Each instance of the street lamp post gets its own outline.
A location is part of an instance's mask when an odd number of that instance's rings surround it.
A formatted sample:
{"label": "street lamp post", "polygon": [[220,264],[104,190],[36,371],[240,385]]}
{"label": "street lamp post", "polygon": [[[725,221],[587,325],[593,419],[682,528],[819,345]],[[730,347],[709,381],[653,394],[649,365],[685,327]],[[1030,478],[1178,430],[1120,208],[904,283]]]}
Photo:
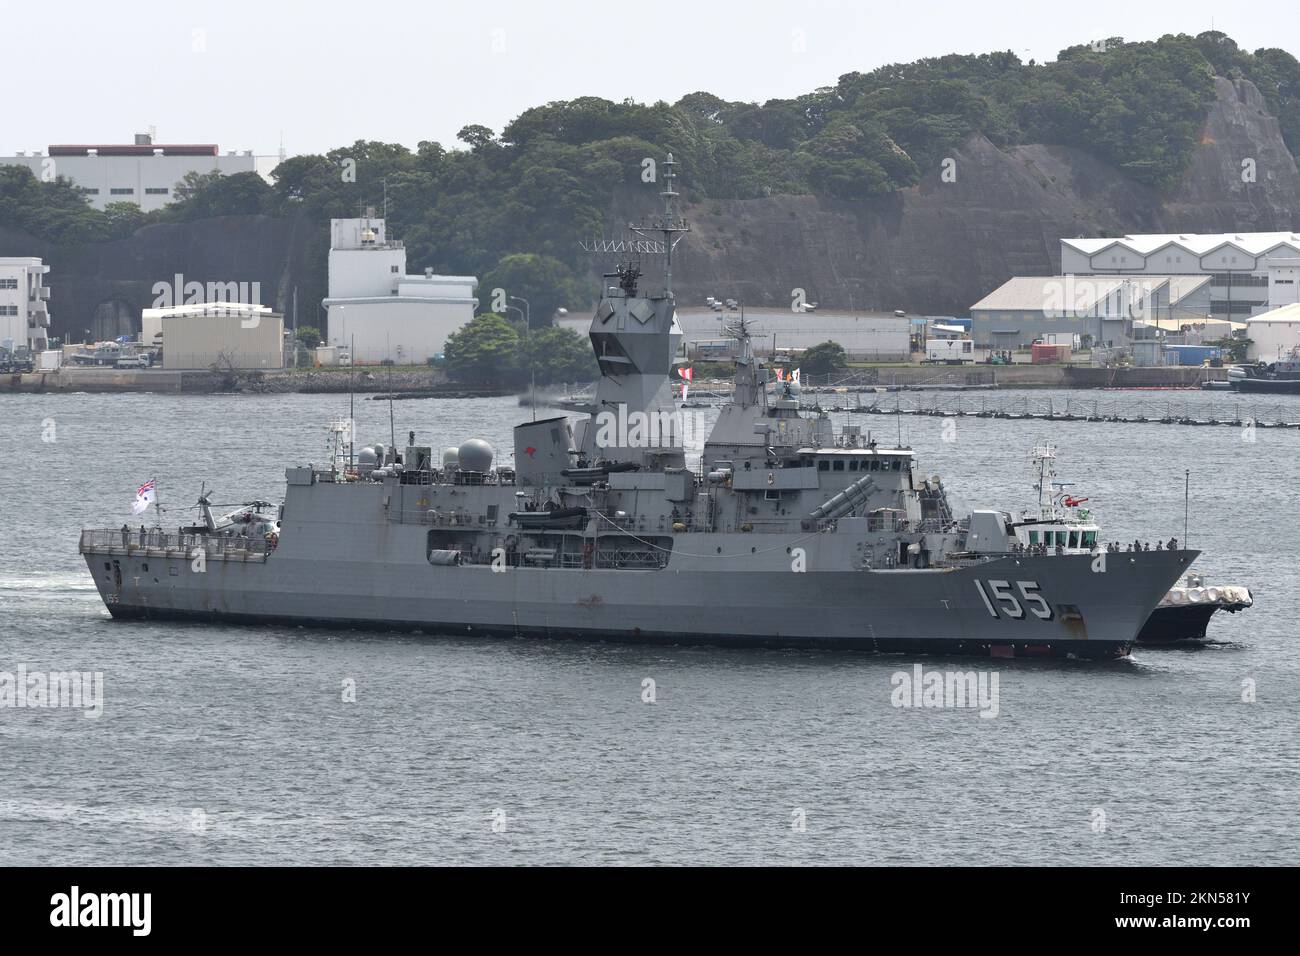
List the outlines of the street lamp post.
{"label": "street lamp post", "polygon": [[524,314],[526,326],[526,331],[530,331],[531,327],[530,312],[530,305],[528,301],[522,297],[514,296],[507,296],[510,300],[524,303]]}
{"label": "street lamp post", "polygon": [[524,302],[525,309],[521,310],[516,306],[507,306],[507,312],[512,310],[521,314],[525,320],[525,346],[529,359],[531,384],[530,401],[533,421],[536,421],[535,366],[534,358],[531,350],[530,307],[527,300],[516,296],[508,296],[510,300]]}

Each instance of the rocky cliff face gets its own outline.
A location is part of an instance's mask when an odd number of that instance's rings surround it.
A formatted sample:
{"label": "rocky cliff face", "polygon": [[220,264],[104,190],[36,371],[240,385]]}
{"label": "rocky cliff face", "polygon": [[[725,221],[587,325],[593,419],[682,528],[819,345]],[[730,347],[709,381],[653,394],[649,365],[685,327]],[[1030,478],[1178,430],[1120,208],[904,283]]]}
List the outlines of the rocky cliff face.
{"label": "rocky cliff face", "polygon": [[[680,248],[677,284],[680,297],[694,301],[711,294],[767,306],[788,304],[793,289],[804,288],[809,300],[828,306],[964,315],[972,304],[1014,274],[1052,274],[1059,266],[1059,240],[1064,237],[1116,235],[1137,232],[1220,232],[1300,229],[1300,173],[1257,89],[1251,83],[1218,79],[1216,101],[1207,117],[1200,146],[1178,187],[1164,195],[1077,149],[1032,145],[1002,151],[980,135],[972,136],[954,156],[955,181],[945,182],[936,170],[911,190],[863,203],[833,203],[805,197],[703,202],[687,210],[695,229]],[[1243,159],[1254,160],[1254,182],[1243,181]]]}
{"label": "rocky cliff face", "polygon": [[[739,201],[706,200],[686,208],[694,229],[679,247],[675,270],[679,297],[695,303],[712,294],[759,306],[787,306],[796,288],[822,306],[964,315],[972,304],[1014,274],[1050,274],[1058,268],[1060,238],[1134,233],[1300,230],[1300,173],[1258,91],[1251,83],[1220,79],[1199,147],[1178,187],[1160,194],[1078,149],[1032,145],[1003,150],[976,134],[953,153],[955,181],[945,181],[937,170],[910,190],[862,203],[828,202],[805,195]],[[195,281],[261,282],[261,302],[288,313],[294,284],[318,288],[323,263],[309,261],[308,239],[320,226],[258,217],[227,217],[190,223],[150,227],[123,241],[53,250],[20,233],[0,228],[0,255],[41,255],[51,266],[51,312],[56,334],[107,338],[139,329],[139,310],[154,303],[153,284],[180,275]],[[608,217],[608,235],[621,235],[623,224],[652,213],[641,192],[619,195]],[[300,322],[319,321],[318,301],[299,301]],[[1243,160],[1253,161],[1254,180],[1244,176]]]}
{"label": "rocky cliff face", "polygon": [[[54,334],[79,342],[87,332],[97,341],[140,331],[140,310],[155,305],[154,285],[162,281],[174,286],[178,273],[184,282],[242,283],[251,294],[257,282],[260,302],[283,312],[290,302],[295,275],[302,271],[300,226],[293,221],[261,216],[228,216],[186,223],[151,226],[122,241],[53,248],[19,231],[0,227],[0,256],[39,256],[52,268],[47,283],[51,289],[50,310]],[[315,315],[315,303],[300,302],[300,316]]]}

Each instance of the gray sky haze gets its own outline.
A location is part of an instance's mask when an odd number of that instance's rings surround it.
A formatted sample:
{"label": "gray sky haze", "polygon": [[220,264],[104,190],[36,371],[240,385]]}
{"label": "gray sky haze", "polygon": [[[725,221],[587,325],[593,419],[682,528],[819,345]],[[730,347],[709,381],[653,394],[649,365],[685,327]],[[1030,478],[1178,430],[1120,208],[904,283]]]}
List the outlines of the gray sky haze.
{"label": "gray sky haze", "polygon": [[17,26],[21,41],[7,44],[6,73],[25,97],[0,128],[0,153],[47,148],[50,143],[129,142],[132,134],[155,126],[159,142],[217,142],[221,148],[275,153],[282,139],[289,154],[323,151],[365,138],[414,145],[425,139],[453,146],[458,129],[475,122],[497,130],[529,106],[586,95],[651,102],[703,89],[733,100],[757,101],[797,95],[834,82],[843,73],[943,54],[1012,50],[1025,59],[1051,60],[1062,47],[1118,34],[1133,41],[1220,28],[1247,50],[1269,45],[1300,51],[1300,4],[1277,2],[1234,6],[1195,0],[1177,5],[1096,2],[1074,8],[1051,3],[933,1],[909,4],[831,0],[728,2],[550,0],[546,2],[436,0],[432,2],[162,2],[18,4],[0,0],[3,22]]}

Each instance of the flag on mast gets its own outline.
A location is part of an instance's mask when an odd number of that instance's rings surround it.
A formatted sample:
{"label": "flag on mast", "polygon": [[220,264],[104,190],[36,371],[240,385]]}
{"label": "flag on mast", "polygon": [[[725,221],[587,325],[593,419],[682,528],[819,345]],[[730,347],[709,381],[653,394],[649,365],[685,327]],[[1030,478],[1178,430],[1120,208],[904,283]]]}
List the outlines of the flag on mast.
{"label": "flag on mast", "polygon": [[156,479],[150,479],[138,488],[135,501],[132,506],[132,513],[137,514],[143,514],[156,500]]}

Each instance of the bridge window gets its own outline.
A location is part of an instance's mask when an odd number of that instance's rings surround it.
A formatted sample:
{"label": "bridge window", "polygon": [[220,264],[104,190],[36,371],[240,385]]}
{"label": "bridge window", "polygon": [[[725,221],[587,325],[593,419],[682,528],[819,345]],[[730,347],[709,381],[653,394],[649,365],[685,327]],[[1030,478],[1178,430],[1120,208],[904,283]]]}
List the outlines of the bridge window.
{"label": "bridge window", "polygon": [[845,470],[845,464],[843,460],[835,460],[833,464],[833,471],[841,472]]}
{"label": "bridge window", "polygon": [[1082,534],[1082,538],[1083,546],[1090,549],[1096,547],[1097,531],[1084,531]]}
{"label": "bridge window", "polygon": [[859,471],[859,462],[855,459],[851,459],[849,462],[849,471]]}
{"label": "bridge window", "polygon": [[1036,546],[1039,544],[1040,532],[1036,531],[1029,531],[1029,541],[1030,545]]}
{"label": "bridge window", "polygon": [[1079,545],[1079,534],[1076,530],[1069,533],[1069,542],[1068,546],[1071,548],[1077,548]]}
{"label": "bridge window", "polygon": [[830,471],[830,461],[822,459],[818,461],[818,471]]}

